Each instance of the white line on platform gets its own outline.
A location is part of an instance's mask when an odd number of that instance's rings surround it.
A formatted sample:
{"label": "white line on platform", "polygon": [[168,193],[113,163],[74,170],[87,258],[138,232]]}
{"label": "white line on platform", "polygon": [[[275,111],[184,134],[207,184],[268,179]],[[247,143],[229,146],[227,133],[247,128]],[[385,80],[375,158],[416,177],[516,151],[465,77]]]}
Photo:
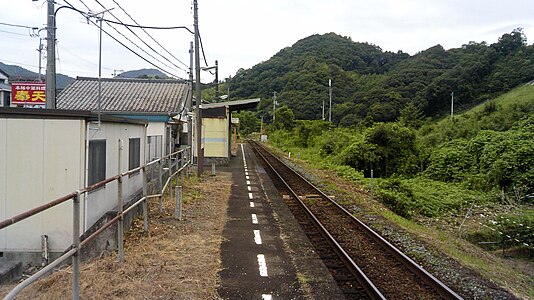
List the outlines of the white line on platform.
{"label": "white line on platform", "polygon": [[261,235],[260,234],[260,230],[253,230],[254,234],[254,240],[256,244],[261,245],[262,243]]}
{"label": "white line on platform", "polygon": [[272,300],[272,295],[268,294],[262,294],[262,300]]}
{"label": "white line on platform", "polygon": [[241,146],[242,153],[244,164],[246,167],[246,160],[245,156],[244,147],[242,143]]}
{"label": "white line on platform", "polygon": [[251,199],[253,199],[253,194],[252,193],[248,193],[249,197],[249,199],[253,200]]}
{"label": "white line on platform", "polygon": [[246,179],[249,180],[250,179],[248,175],[246,175]]}
{"label": "white line on platform", "polygon": [[251,183],[248,179],[246,182],[247,185],[251,185]]}
{"label": "white line on platform", "polygon": [[248,176],[249,175],[247,171],[245,171],[245,175]]}
{"label": "white line on platform", "polygon": [[249,186],[247,186],[248,191],[251,191],[251,187]]}
{"label": "white line on platform", "polygon": [[265,257],[263,254],[258,254],[257,256],[259,268],[260,276],[265,277],[269,276],[268,275],[267,271],[267,267]]}
{"label": "white line on platform", "polygon": [[253,203],[252,200],[250,203],[250,207],[253,208],[255,207],[254,201]]}
{"label": "white line on platform", "polygon": [[253,214],[251,215],[252,219],[252,223],[254,224],[258,224],[258,219],[256,214]]}

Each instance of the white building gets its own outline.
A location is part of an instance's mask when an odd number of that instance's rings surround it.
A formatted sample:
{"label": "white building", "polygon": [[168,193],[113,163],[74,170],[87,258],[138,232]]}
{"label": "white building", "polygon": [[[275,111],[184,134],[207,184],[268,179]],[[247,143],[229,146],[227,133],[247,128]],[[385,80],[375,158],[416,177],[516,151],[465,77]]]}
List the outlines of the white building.
{"label": "white building", "polygon": [[[0,221],[4,220],[100,181],[144,164],[147,124],[144,120],[122,119],[103,116],[99,127],[96,122],[97,116],[87,111],[41,110],[14,108],[0,108]],[[58,254],[64,251],[72,244],[72,201],[68,201],[53,208],[8,227],[0,230],[0,252],[4,260],[40,261],[41,251],[41,235],[47,235],[49,239],[49,252]],[[82,234],[98,221],[104,214],[117,207],[117,181],[83,196],[81,204],[81,218]],[[129,199],[142,189],[142,179],[140,174],[126,176],[123,181],[124,199]],[[122,141],[123,148],[119,171],[119,140]]]}
{"label": "white building", "polygon": [[189,82],[184,80],[152,79],[104,78],[100,80],[101,90],[100,106],[98,96],[99,78],[78,77],[57,96],[57,109],[84,110],[96,112],[100,109],[103,114],[127,118],[148,120],[148,133],[146,158],[150,160],[163,154],[168,154],[177,144],[187,145],[186,139],[182,137],[187,126],[181,126],[186,120],[187,111],[183,108],[191,98],[191,86]]}
{"label": "white building", "polygon": [[11,87],[8,83],[9,78],[8,74],[0,70],[0,107],[10,107]]}

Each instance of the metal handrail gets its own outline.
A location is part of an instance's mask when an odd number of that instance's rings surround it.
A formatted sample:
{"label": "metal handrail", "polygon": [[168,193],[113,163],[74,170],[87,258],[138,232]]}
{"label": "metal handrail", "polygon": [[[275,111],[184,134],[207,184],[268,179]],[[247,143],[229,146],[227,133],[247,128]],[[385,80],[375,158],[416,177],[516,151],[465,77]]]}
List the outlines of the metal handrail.
{"label": "metal handrail", "polygon": [[[118,221],[122,222],[124,215],[142,203],[145,204],[143,211],[145,230],[147,230],[148,216],[146,202],[149,198],[160,197],[160,203],[165,190],[167,188],[173,177],[183,171],[192,164],[192,158],[191,147],[187,147],[161,157],[144,165],[119,174],[101,181],[92,185],[71,193],[7,219],[0,222],[0,230],[60,204],[74,199],[73,212],[73,244],[71,249],[36,273],[20,283],[4,297],[4,300],[13,299],[25,288],[58,266],[71,256],[73,259],[73,299],[79,299],[79,250],[102,232]],[[122,177],[136,173],[141,171],[144,173],[143,180],[143,197],[128,207],[126,210],[122,211],[122,207],[118,209],[117,215],[94,232],[82,241],[80,241],[79,232],[79,220],[75,220],[77,215],[79,215],[79,200],[81,195],[104,186],[108,183],[118,180],[119,182],[118,190],[122,190]],[[168,178],[166,183],[158,194],[147,195],[147,187],[148,183],[146,174],[148,166],[157,163],[161,165],[164,159],[169,159],[181,153],[190,153],[184,164]],[[119,203],[122,203],[122,192],[119,192]],[[119,256],[123,255],[123,250],[119,247]],[[118,239],[123,239],[122,234]]]}

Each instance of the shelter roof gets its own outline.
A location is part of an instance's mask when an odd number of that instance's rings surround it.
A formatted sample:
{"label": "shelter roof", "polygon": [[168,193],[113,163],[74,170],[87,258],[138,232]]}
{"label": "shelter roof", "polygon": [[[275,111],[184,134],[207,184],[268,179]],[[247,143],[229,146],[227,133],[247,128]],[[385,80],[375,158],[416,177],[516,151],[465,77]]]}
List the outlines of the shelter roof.
{"label": "shelter roof", "polygon": [[247,99],[230,101],[213,103],[206,104],[202,104],[202,109],[218,108],[223,107],[229,107],[230,111],[236,111],[248,109],[256,108],[261,99],[259,98],[256,98],[252,99]]}

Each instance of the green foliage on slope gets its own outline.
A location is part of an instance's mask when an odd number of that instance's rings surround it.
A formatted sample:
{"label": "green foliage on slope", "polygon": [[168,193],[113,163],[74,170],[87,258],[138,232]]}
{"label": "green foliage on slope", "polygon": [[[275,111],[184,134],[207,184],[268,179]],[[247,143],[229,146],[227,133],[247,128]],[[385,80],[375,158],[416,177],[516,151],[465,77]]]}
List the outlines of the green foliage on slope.
{"label": "green foliage on slope", "polygon": [[459,210],[474,202],[478,203],[533,204],[534,197],[534,85],[525,85],[456,117],[452,121],[449,117],[437,122],[424,124],[417,132],[413,127],[406,126],[406,120],[392,123],[376,123],[369,127],[359,127],[355,128],[339,127],[325,121],[307,121],[297,120],[293,128],[270,132],[270,141],[287,152],[301,153],[303,158],[312,161],[319,166],[337,170],[341,176],[364,183],[363,174],[372,168],[382,177],[379,196],[382,202],[399,215],[410,218],[418,215],[432,217]]}
{"label": "green foliage on slope", "polygon": [[269,123],[272,117],[273,92],[277,91],[277,101],[291,109],[296,119],[316,120],[321,118],[323,101],[328,112],[329,95],[328,80],[332,79],[333,98],[332,119],[334,123],[344,126],[368,125],[372,122],[388,122],[397,120],[403,108],[410,104],[423,113],[422,117],[438,117],[450,111],[451,92],[454,92],[456,110],[465,110],[511,89],[534,78],[534,45],[527,45],[522,29],[504,35],[494,44],[470,42],[460,48],[447,50],[438,45],[411,56],[400,51],[396,53],[384,51],[379,47],[371,44],[354,42],[349,38],[332,33],[310,36],[299,41],[292,46],[281,50],[270,59],[246,70],[242,69],[226,81],[234,98],[260,97],[259,114]]}

